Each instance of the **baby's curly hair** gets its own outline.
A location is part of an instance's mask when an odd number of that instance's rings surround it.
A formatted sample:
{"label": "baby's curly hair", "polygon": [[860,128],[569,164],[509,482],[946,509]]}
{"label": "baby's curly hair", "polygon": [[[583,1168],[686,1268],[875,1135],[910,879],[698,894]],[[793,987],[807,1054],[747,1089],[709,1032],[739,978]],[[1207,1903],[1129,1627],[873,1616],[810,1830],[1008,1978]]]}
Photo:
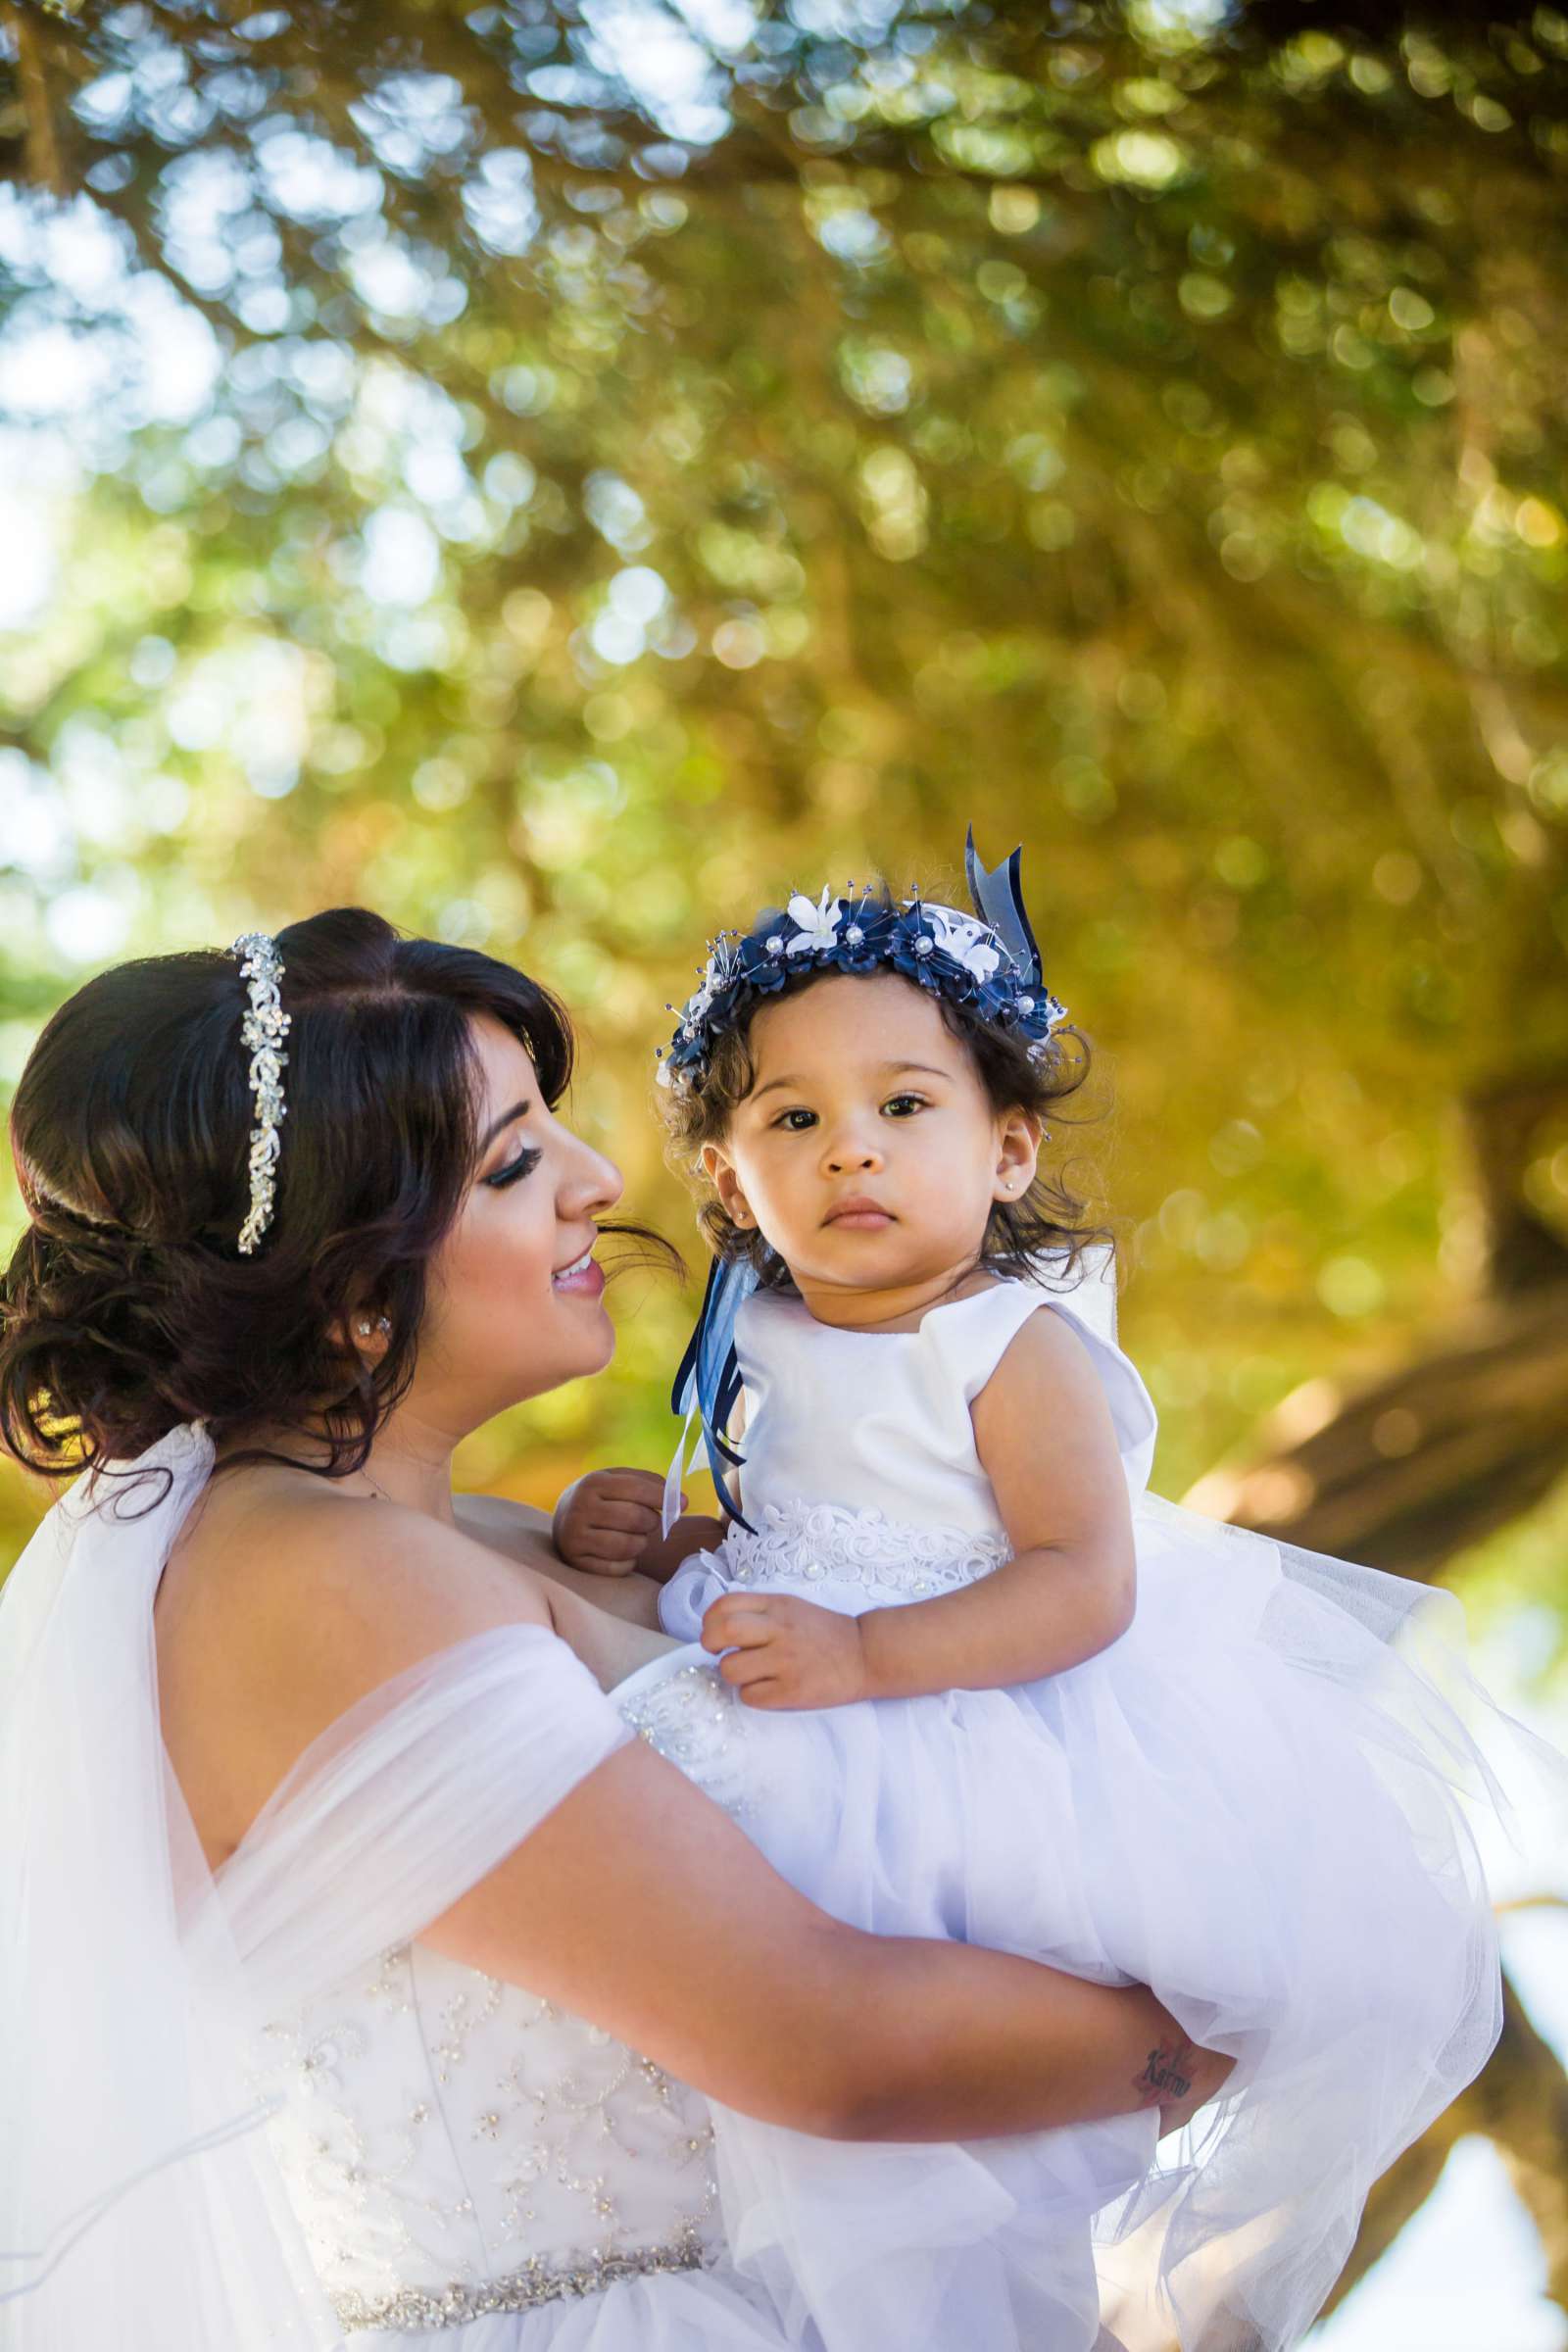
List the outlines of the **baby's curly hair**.
{"label": "baby's curly hair", "polygon": [[[757,1080],[749,1034],[758,1011],[779,1000],[776,991],[745,1005],[734,1025],[718,1033],[703,1070],[656,1090],[671,1164],[699,1196],[698,1224],[714,1255],[724,1261],[749,1261],[762,1288],[792,1292],[795,1286],[784,1261],[758,1229],[738,1227],[728,1215],[701,1164],[704,1146],[724,1142],[733,1115]],[[1053,1126],[1063,1122],[1060,1105],[1083,1087],[1091,1072],[1091,1041],[1070,1021],[1057,1022],[1045,1052],[1033,1057],[1027,1036],[940,992],[930,992],[947,1028],[967,1051],[995,1112],[1019,1109]],[[1052,1276],[1076,1279],[1081,1258],[1095,1245],[1117,1245],[1114,1226],[1083,1223],[1087,1203],[1068,1190],[1060,1172],[1041,1171],[1019,1200],[994,1202],[976,1263],[991,1270],[1036,1278],[1043,1257],[1052,1259]],[[783,990],[793,996],[822,980],[844,976],[839,966],[808,964],[787,974]],[[926,995],[914,980],[904,983]]]}

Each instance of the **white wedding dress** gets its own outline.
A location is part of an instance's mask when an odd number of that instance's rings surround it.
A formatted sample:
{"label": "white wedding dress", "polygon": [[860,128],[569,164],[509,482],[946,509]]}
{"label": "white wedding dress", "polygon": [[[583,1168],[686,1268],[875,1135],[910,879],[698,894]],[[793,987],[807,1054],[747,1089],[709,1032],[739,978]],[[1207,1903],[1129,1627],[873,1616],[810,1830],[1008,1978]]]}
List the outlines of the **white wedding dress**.
{"label": "white wedding dress", "polygon": [[[501,1859],[600,1761],[640,1733],[745,1823],[755,1797],[754,1718],[702,1653],[666,1652],[607,1696],[564,1641],[534,1624],[501,1628],[451,1646],[368,1695],[309,1746],[218,1874],[210,1872],[159,1735],[152,1607],[165,1560],[214,1463],[206,1426],[192,1421],[115,1469],[151,1482],[62,1494],[0,1590],[0,2348],[13,2352],[267,2352],[428,2344],[433,2352],[896,2352],[912,2341],[1017,2352],[1042,2307],[994,2232],[1014,2208],[998,2170],[957,2146],[852,2146],[766,2125],[710,2102],[589,2021],[421,1946],[417,1932]],[[764,1731],[764,1773],[794,1746],[782,1716]],[[834,1760],[802,1720],[801,1759],[819,1774]],[[911,2309],[924,2316],[916,2340],[883,2323]]]}
{"label": "white wedding dress", "polygon": [[[1287,2243],[1309,2300],[1348,2247],[1300,2236],[1299,2216],[1357,2208],[1367,2166],[1387,2161],[1482,2065],[1498,2029],[1495,1933],[1452,1791],[1479,1769],[1471,1739],[1424,1670],[1445,1667],[1450,1693],[1488,1703],[1430,1627],[1418,1654],[1401,1580],[1376,1632],[1371,1581],[1341,1610],[1325,1594],[1338,1565],[1247,1538],[1231,1605],[1324,1674],[1325,1720],[1386,1738],[1387,1796],[1357,1750],[1331,1793],[1361,1786],[1377,1810],[1369,1843],[1347,1848],[1342,1900],[1379,2004],[1352,2076],[1343,1995],[1362,1983],[1348,1939],[1289,1912],[1246,1927],[1226,1978],[1201,1904],[1162,1866],[1165,1791],[1149,1790],[1154,1847],[1128,1833],[1086,1877],[1087,1815],[1071,1837],[1050,1729],[1004,1691],[773,1714],[744,1706],[700,1647],[656,1657],[607,1695],[554,1633],[515,1625],[453,1645],[365,1698],[307,1750],[215,1879],[158,1737],[151,1607],[165,1558],[213,1463],[206,1428],[185,1423],[137,1459],[169,1482],[86,1508],[81,1481],[56,1502],[0,1592],[0,1842],[8,1909],[0,1943],[0,2348],[14,2352],[269,2352],[277,2345],[476,2352],[1062,2352],[1164,2344],[1159,2298],[1176,2290],[1188,2352],[1276,2340],[1226,2332],[1231,2286]],[[1200,1995],[1164,1994],[1192,2032],[1244,2052],[1229,2093],[1156,2152],[1154,2112],[965,2144],[840,2143],[759,2123],[695,2092],[581,2017],[430,1952],[417,1933],[506,1854],[590,1770],[633,1735],[648,1739],[732,1814],[784,1873],[839,1917],[875,1930],[1051,1947],[1067,1967],[1116,1983],[1141,1950],[1165,1969],[1190,1945]],[[1118,2281],[1154,2296],[1145,2325],[1100,2336],[1101,2290]],[[1391,2001],[1387,1935],[1411,1931],[1402,2002]],[[1071,1727],[1129,1742],[1107,1693]],[[1300,2019],[1289,2016],[1295,1934],[1312,1958]],[[1221,2246],[1217,2280],[1179,2268],[1190,2240]],[[1410,1840],[1380,1913],[1364,1857],[1396,1858]],[[1326,1850],[1310,1854],[1301,1883],[1327,1900],[1338,1877]],[[1034,1775],[1009,1797],[991,1776],[1006,1755]],[[1296,2113],[1303,2162],[1291,2161],[1280,2122]],[[1136,1743],[1111,1785],[1126,1799]],[[1223,1530],[1206,1572],[1223,1577]]]}
{"label": "white wedding dress", "polygon": [[176,1427],[128,1466],[154,1480],[87,1506],[82,1479],[57,1500],[0,1592],[0,1854],[7,1911],[0,1925],[0,2343],[7,2352],[232,2352],[431,2340],[448,2352],[812,2352],[815,2336],[788,2331],[764,2291],[728,2264],[707,2102],[590,2022],[420,1947],[416,1932],[489,1869],[633,1731],[565,1643],[542,1626],[513,1625],[453,1645],[368,1696],[310,1746],[216,1877],[209,1871],[158,1733],[151,1605],[166,1557],[214,1462],[204,1424]]}

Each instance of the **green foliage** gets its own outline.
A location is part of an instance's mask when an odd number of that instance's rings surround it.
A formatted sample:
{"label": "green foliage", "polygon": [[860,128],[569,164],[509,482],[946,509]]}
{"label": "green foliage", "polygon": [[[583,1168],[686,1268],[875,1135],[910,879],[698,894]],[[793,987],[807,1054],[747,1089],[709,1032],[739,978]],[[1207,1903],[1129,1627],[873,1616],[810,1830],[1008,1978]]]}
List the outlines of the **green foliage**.
{"label": "green foliage", "polygon": [[[37,16],[14,46],[17,184],[0,190],[0,392],[18,435],[67,423],[81,481],[58,499],[59,571],[50,597],[1,638],[13,735],[0,762],[0,1057],[11,1081],[48,1005],[114,955],[232,935],[348,900],[524,963],[564,992],[590,1039],[576,1115],[623,1160],[632,1202],[690,1232],[648,1114],[651,1053],[711,932],[785,891],[879,869],[953,892],[965,820],[993,858],[1019,839],[1051,983],[1104,1053],[1117,1124],[1059,1129],[1069,1172],[1125,1218],[1137,1268],[1124,1325],[1167,1417],[1157,1483],[1176,1494],[1299,1377],[1397,1355],[1479,1269],[1451,1108],[1457,1091],[1568,1044],[1568,646],[1562,418],[1568,19],[1552,9],[1351,34],[1323,10],[798,2],[715,13],[710,44],[650,4],[614,43],[576,10],[512,2],[462,16],[401,0],[235,14],[190,3]],[[617,1391],[549,1399],[474,1442],[474,1478],[537,1490],[579,1458],[662,1454],[662,1392],[688,1305],[651,1293],[628,1331]],[[1543,1135],[1529,1162],[1534,1205],[1561,1221],[1568,1135]]]}

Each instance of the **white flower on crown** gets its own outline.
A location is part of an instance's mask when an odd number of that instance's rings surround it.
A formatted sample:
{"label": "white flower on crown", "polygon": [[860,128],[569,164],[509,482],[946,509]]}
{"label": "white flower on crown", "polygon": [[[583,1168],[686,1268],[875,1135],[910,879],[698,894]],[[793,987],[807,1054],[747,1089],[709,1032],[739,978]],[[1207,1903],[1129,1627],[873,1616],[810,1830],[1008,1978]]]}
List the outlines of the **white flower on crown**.
{"label": "white flower on crown", "polygon": [[792,956],[834,946],[842,914],[841,907],[832,903],[832,885],[824,885],[819,905],[798,893],[788,901],[787,913],[801,927],[788,943],[787,953]]}
{"label": "white flower on crown", "polygon": [[699,988],[684,1007],[686,1019],[699,1023],[706,1015],[715,997],[727,987],[732,976],[728,956],[721,945],[710,954]]}
{"label": "white flower on crown", "polygon": [[[924,910],[940,948],[966,967],[977,980],[984,981],[992,977],[1003,961],[995,934],[984,924],[950,907],[926,905]],[[912,906],[919,902],[911,899],[905,904]]]}

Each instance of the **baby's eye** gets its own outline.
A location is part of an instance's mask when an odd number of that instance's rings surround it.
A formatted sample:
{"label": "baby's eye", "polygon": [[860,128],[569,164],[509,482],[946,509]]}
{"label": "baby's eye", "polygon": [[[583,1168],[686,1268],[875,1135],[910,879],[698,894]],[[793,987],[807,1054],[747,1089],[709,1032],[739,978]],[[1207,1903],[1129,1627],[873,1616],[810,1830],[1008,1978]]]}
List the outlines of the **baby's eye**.
{"label": "baby's eye", "polygon": [[814,1123],[816,1114],[803,1107],[795,1107],[785,1112],[774,1122],[775,1126],[783,1129],[787,1132],[803,1132],[805,1127],[791,1124],[797,1121],[808,1124]]}
{"label": "baby's eye", "polygon": [[893,1111],[901,1115],[906,1114],[899,1109],[901,1105],[917,1109],[925,1106],[926,1099],[916,1094],[902,1094],[889,1099],[883,1105],[884,1111]]}

